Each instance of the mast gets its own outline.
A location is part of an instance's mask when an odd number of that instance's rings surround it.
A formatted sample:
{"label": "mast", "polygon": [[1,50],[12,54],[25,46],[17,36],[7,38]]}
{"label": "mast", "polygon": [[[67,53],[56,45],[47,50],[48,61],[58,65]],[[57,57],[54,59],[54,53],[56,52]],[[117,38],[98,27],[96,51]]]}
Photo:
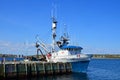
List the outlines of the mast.
{"label": "mast", "polygon": [[56,40],[55,41],[56,35],[56,31],[57,25],[56,16],[57,18],[56,8],[57,10],[55,3],[53,3],[52,6],[51,17],[52,15],[52,52],[56,51],[55,50]]}
{"label": "mast", "polygon": [[52,52],[56,51],[55,50],[56,40],[55,42],[56,34],[57,22],[54,16],[52,19],[52,41],[53,39],[52,44]]}

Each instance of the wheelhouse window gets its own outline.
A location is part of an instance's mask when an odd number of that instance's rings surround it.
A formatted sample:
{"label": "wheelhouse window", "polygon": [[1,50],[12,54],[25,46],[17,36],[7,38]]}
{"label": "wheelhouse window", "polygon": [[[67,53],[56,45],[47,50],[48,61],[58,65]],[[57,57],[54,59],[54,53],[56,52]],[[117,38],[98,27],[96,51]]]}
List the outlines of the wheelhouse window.
{"label": "wheelhouse window", "polygon": [[80,53],[81,53],[81,48],[70,48],[66,50],[71,51],[69,52],[73,55]]}
{"label": "wheelhouse window", "polygon": [[70,54],[75,55],[76,54],[80,54],[82,49],[82,48],[78,46],[79,47],[75,46],[67,46],[66,48],[66,46],[61,49],[66,50],[70,52]]}

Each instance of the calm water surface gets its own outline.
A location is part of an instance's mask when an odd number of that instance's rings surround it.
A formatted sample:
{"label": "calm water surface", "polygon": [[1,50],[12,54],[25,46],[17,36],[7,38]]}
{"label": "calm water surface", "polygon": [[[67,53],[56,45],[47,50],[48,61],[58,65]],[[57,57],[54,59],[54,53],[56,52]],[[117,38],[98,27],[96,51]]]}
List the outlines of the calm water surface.
{"label": "calm water surface", "polygon": [[89,66],[87,76],[88,76],[88,80],[120,80],[120,59],[95,59],[91,61]]}
{"label": "calm water surface", "polygon": [[21,80],[120,80],[120,59],[92,59],[90,63],[88,68],[88,72],[86,74],[80,73],[74,73],[61,75],[49,76],[44,76],[37,78],[22,79],[18,79]]}

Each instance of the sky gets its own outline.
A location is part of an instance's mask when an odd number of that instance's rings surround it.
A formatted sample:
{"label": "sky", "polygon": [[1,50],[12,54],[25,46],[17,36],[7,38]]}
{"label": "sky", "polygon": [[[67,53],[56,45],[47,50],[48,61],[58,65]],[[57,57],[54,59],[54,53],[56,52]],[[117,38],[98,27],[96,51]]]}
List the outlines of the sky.
{"label": "sky", "polygon": [[0,53],[7,54],[22,54],[27,55],[36,54],[35,41],[36,43],[36,35],[38,35],[41,40],[47,44],[51,44],[52,40],[51,36],[52,12],[54,9],[54,17],[55,15],[57,22],[58,20],[57,29],[57,41],[59,38],[65,31],[69,33],[70,40],[71,44],[75,45],[79,45],[84,48],[83,49],[83,53],[98,54],[120,54],[120,5],[120,0],[0,0]]}

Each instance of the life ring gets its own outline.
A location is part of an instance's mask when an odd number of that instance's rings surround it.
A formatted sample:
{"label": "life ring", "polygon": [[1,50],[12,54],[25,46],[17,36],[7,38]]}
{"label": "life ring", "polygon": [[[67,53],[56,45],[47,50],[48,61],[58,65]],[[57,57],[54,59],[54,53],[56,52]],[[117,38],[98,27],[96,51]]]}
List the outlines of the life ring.
{"label": "life ring", "polygon": [[51,54],[49,52],[47,55],[48,59],[52,58],[51,57]]}

